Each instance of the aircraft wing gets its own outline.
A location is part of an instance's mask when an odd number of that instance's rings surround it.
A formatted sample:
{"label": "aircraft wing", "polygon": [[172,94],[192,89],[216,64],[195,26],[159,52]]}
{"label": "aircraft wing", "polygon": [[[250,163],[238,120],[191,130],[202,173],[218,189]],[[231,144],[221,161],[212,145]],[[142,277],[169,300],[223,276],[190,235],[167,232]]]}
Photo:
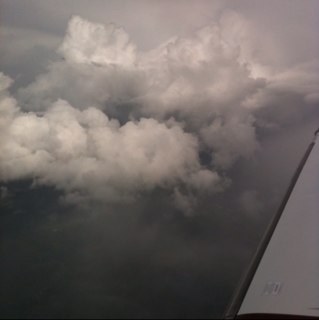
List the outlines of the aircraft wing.
{"label": "aircraft wing", "polygon": [[241,319],[248,318],[303,318],[312,317],[319,318],[319,130],[318,130],[303,159],[297,170],[281,207],[268,229],[247,273],[238,289],[225,317]]}

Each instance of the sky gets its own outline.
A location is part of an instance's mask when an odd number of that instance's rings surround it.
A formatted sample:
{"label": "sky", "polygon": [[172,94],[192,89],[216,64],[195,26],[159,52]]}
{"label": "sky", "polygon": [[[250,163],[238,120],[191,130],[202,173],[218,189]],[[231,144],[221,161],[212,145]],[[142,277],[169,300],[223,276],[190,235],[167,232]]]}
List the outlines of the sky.
{"label": "sky", "polygon": [[234,290],[266,227],[278,207],[296,167],[319,124],[319,42],[316,35],[319,25],[317,1],[170,1],[80,1],[0,0],[0,201],[1,238],[0,297],[5,302],[0,308],[0,314],[9,317],[165,317],[217,317],[223,314]]}

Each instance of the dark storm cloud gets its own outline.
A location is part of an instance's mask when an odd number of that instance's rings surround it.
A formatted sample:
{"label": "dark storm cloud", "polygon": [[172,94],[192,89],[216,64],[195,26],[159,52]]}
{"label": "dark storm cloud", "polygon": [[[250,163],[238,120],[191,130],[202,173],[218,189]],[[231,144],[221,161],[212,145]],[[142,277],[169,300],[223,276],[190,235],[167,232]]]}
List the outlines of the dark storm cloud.
{"label": "dark storm cloud", "polygon": [[[204,213],[205,209],[203,205],[199,216],[189,218],[172,211],[172,207],[156,193],[128,207],[122,204],[100,208],[91,206],[88,212],[61,208],[55,202],[58,195],[50,188],[45,189],[29,190],[27,183],[17,183],[7,185],[15,196],[15,204],[11,204],[11,209],[1,216],[1,233],[2,237],[0,252],[2,257],[0,297],[3,302],[0,307],[2,315],[29,317],[38,317],[42,315],[73,317],[95,316],[120,317],[150,317],[154,316],[168,318],[179,316],[185,318],[219,316],[242,269],[236,265],[248,259],[250,252],[239,243],[235,247],[230,237],[223,241],[223,246],[219,245],[218,238],[224,237],[222,229],[232,234],[238,227],[239,219],[231,219],[232,213],[215,204],[210,206],[210,212]],[[249,243],[253,237],[248,236],[248,231],[241,238]],[[225,215],[230,218],[226,224]]]}

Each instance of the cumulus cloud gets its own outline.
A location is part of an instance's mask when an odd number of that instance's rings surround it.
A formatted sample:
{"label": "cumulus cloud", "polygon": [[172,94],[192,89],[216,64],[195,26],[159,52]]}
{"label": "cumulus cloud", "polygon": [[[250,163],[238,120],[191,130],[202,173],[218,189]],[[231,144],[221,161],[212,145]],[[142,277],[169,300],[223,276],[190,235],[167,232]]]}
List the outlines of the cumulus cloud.
{"label": "cumulus cloud", "polygon": [[[88,198],[110,201],[128,200],[142,192],[152,190],[157,187],[170,188],[181,185],[191,190],[199,190],[208,188],[212,190],[221,186],[221,180],[217,173],[202,168],[198,155],[198,142],[196,137],[183,131],[181,127],[173,123],[169,125],[156,120],[143,118],[138,121],[130,121],[121,126],[117,120],[108,118],[104,113],[94,107],[90,107],[82,111],[75,108],[65,101],[59,100],[41,115],[31,112],[20,112],[14,104],[14,99],[6,98],[1,101],[1,110],[8,110],[6,124],[2,131],[6,139],[2,142],[2,151],[0,157],[0,180],[5,181],[28,178],[34,178],[36,183],[52,185],[67,192],[67,201],[73,201]],[[7,77],[2,76],[3,88],[8,86],[9,81]]]}
{"label": "cumulus cloud", "polygon": [[116,27],[113,23],[106,26],[101,24],[94,24],[82,19],[78,16],[74,16],[69,23],[67,34],[63,43],[59,50],[65,58],[69,61],[77,63],[95,63],[103,65],[118,64],[125,66],[134,64],[136,57],[136,48],[134,44],[130,42],[128,34],[121,28]]}
{"label": "cumulus cloud", "polygon": [[[68,201],[76,201],[80,198],[92,198],[112,200],[136,197],[141,193],[158,187],[170,189],[176,205],[187,212],[194,206],[199,193],[222,190],[227,184],[221,175],[239,159],[252,157],[259,146],[256,131],[257,126],[270,127],[273,119],[265,117],[261,110],[273,107],[279,108],[287,102],[283,98],[288,91],[310,105],[318,101],[318,60],[285,70],[275,70],[267,66],[257,50],[260,39],[249,22],[237,13],[227,11],[217,22],[200,29],[188,37],[174,37],[150,51],[140,51],[125,30],[113,24],[103,25],[87,21],[77,16],[71,18],[64,40],[58,49],[61,59],[49,65],[46,73],[39,75],[34,82],[18,92],[18,102],[7,93],[11,80],[2,74],[0,78],[1,93],[1,107],[0,128],[2,135],[2,152],[0,156],[0,176],[2,180],[33,178],[39,183],[51,184],[67,192]],[[210,155],[210,159],[203,162],[200,156],[203,152]]]}
{"label": "cumulus cloud", "polygon": [[[255,147],[254,132],[251,125],[252,121],[240,120],[249,118],[241,104],[265,86],[265,80],[253,76],[249,66],[244,59],[247,55],[232,38],[232,33],[228,31],[229,25],[243,24],[240,16],[228,13],[221,22],[201,29],[189,38],[173,38],[154,49],[146,52],[138,51],[123,29],[112,25],[103,25],[92,23],[78,17],[73,17],[70,21],[66,37],[58,50],[64,59],[50,65],[47,73],[39,76],[36,81],[19,92],[19,99],[24,109],[35,110],[46,110],[58,99],[63,99],[83,110],[89,105],[94,105],[109,115],[117,118],[121,121],[126,121],[130,118],[150,117],[163,121],[174,115],[176,120],[185,123],[188,131],[194,132],[200,138],[200,143],[209,148],[213,147],[213,143],[206,143],[208,139],[203,139],[199,132],[202,128],[212,126],[216,118],[220,118],[227,128],[231,126],[234,118],[241,124],[236,127],[252,133],[248,141],[229,142],[216,147],[213,152],[227,153],[231,163],[247,149],[251,152]],[[243,142],[245,146],[239,154],[236,153],[240,148],[237,144]],[[234,150],[221,151],[232,146],[236,145]],[[252,141],[250,149],[245,147]],[[230,139],[236,137],[231,133]],[[245,28],[240,32],[244,34]]]}

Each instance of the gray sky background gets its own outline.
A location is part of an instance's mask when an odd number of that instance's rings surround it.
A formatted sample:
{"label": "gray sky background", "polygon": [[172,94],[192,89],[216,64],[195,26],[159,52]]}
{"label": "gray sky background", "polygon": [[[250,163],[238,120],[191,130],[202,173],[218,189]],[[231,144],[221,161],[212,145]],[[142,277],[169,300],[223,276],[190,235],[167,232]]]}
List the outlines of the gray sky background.
{"label": "gray sky background", "polygon": [[[217,316],[222,313],[269,220],[278,207],[294,171],[319,123],[319,78],[319,1],[66,1],[0,0],[0,186],[2,238],[0,253],[2,257],[0,298],[6,302],[0,309],[1,315],[18,316],[51,314],[70,317],[80,315],[142,317],[200,317]],[[34,279],[32,286],[23,279]]]}

